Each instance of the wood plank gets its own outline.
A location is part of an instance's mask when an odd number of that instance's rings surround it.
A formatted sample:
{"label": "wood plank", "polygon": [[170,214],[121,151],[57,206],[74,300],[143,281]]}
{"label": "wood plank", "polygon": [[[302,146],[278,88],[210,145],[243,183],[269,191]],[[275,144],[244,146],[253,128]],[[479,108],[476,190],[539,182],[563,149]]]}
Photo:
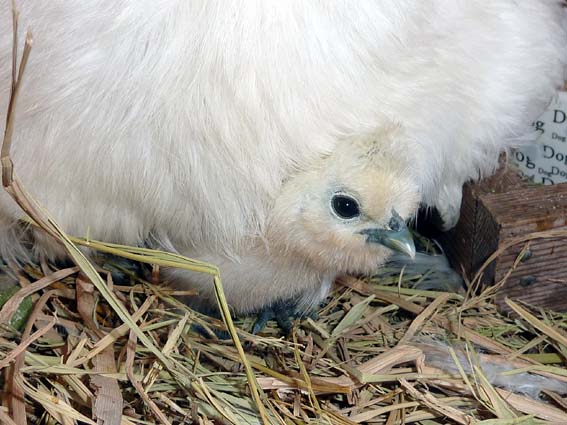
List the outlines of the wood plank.
{"label": "wood plank", "polygon": [[[440,240],[451,262],[458,271],[463,270],[458,266],[463,265],[468,278],[472,277],[485,261],[497,248],[511,239],[537,232],[554,229],[567,228],[567,183],[550,186],[535,186],[524,182],[514,170],[502,168],[494,176],[479,183],[464,185],[461,219],[454,230],[443,235]],[[567,239],[536,239],[530,243],[531,258],[519,263],[497,295],[496,302],[505,312],[511,311],[503,301],[507,297],[522,301],[535,307],[541,307],[561,311],[567,311]],[[524,246],[518,245],[508,249],[489,267],[484,277],[484,283],[489,284],[502,279],[514,264]]]}

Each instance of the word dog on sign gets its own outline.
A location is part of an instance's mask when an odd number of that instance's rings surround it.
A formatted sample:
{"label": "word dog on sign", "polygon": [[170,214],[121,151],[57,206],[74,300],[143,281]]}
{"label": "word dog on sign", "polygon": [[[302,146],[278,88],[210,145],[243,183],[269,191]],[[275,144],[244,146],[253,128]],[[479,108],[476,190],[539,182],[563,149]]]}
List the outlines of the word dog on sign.
{"label": "word dog on sign", "polygon": [[559,92],[549,107],[533,125],[535,130],[539,135],[538,144],[516,150],[513,155],[513,159],[523,173],[534,183],[547,184],[567,183],[567,92]]}

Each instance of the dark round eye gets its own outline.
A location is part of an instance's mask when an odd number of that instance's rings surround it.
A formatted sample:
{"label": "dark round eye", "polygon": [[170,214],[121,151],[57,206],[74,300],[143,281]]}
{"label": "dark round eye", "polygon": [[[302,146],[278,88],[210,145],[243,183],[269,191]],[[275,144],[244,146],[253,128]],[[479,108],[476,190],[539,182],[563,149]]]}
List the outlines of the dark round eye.
{"label": "dark round eye", "polygon": [[351,219],[360,216],[360,208],[358,202],[353,198],[347,195],[338,194],[333,196],[331,203],[332,208],[336,215],[343,219]]}

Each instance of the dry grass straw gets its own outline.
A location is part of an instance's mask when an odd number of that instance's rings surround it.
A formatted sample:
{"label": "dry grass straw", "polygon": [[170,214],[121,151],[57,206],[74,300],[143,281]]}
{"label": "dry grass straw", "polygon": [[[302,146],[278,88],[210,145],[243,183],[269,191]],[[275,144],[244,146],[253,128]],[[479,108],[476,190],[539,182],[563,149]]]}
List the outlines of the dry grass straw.
{"label": "dry grass straw", "polygon": [[[548,390],[545,402],[494,387],[480,365],[500,360],[517,369],[505,373],[529,372],[567,381],[564,366],[566,316],[549,313],[530,313],[526,307],[513,304],[520,315],[515,319],[503,318],[484,294],[466,299],[459,295],[426,291],[397,289],[398,277],[363,280],[345,277],[327,304],[319,312],[319,318],[304,320],[288,339],[282,339],[272,322],[260,336],[250,335],[251,319],[237,320],[237,331],[260,389],[268,423],[374,424],[567,423],[563,396]],[[250,424],[263,423],[250,392],[238,351],[230,340],[219,339],[215,333],[226,329],[224,322],[203,316],[176,301],[174,292],[133,275],[131,285],[114,285],[110,274],[102,272],[106,285],[149,341],[176,367],[188,372],[189,386],[179,380],[122,320],[98,289],[81,275],[76,267],[58,270],[49,265],[29,265],[20,271],[31,283],[21,290],[35,298],[26,329],[21,333],[6,326],[0,338],[0,360],[5,378],[17,371],[14,383],[22,392],[25,422],[11,409],[0,411],[16,423],[95,423],[103,417],[109,423],[133,424],[218,423]],[[460,337],[466,348],[470,340],[486,354],[449,355],[446,360],[458,365],[450,371],[428,363],[427,356],[436,350],[432,340],[443,341]],[[406,272],[404,284],[420,279]]]}
{"label": "dry grass straw", "polygon": [[[13,271],[21,287],[11,290],[0,311],[0,368],[4,383],[0,422],[8,424],[178,424],[182,423],[281,424],[474,424],[567,423],[566,402],[562,395],[547,389],[543,401],[494,387],[485,370],[486,364],[510,364],[509,376],[526,372],[566,384],[567,315],[530,311],[527,307],[508,301],[517,316],[514,320],[500,315],[492,302],[493,288],[465,295],[405,288],[425,277],[397,270],[375,279],[343,278],[318,316],[296,325],[290,338],[283,339],[272,322],[260,335],[250,335],[251,318],[232,322],[216,267],[171,254],[66,236],[24,190],[13,170],[9,154],[16,99],[32,39],[28,37],[19,69],[15,66],[17,54],[14,46],[13,88],[1,159],[3,185],[37,225],[64,245],[76,266],[57,270],[52,264],[30,264]],[[77,245],[160,267],[177,267],[212,275],[223,321],[201,315],[177,301],[175,292],[159,285],[159,269],[154,267],[153,282],[132,274],[129,284],[115,284],[110,273],[96,268],[83,256]],[[534,238],[567,237],[566,231],[553,231],[519,239],[513,243],[525,243]],[[441,352],[446,365],[427,361]],[[217,333],[228,330],[231,340],[219,338]],[[452,350],[435,341],[454,341]],[[10,320],[16,315],[27,318],[22,323]]]}

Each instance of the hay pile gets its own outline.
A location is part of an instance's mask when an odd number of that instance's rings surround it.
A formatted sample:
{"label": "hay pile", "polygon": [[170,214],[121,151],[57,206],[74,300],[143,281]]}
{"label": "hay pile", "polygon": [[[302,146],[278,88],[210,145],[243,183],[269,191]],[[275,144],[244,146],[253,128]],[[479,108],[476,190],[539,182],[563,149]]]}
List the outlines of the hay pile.
{"label": "hay pile", "polygon": [[[567,372],[563,367],[567,350],[567,316],[541,312],[536,315],[510,301],[518,315],[515,320],[499,316],[487,293],[475,297],[400,288],[398,282],[413,283],[424,276],[394,273],[371,280],[344,278],[317,317],[297,323],[288,339],[281,338],[275,324],[270,322],[261,335],[251,335],[252,318],[236,322],[237,334],[255,378],[248,379],[241,357],[232,340],[218,337],[227,328],[223,322],[197,313],[178,302],[171,291],[132,275],[130,285],[114,285],[110,273],[101,272],[113,297],[111,302],[74,267],[55,270],[47,263],[18,270],[21,289],[12,292],[0,312],[0,320],[5,324],[16,313],[11,323],[22,331],[4,325],[0,338],[0,365],[4,382],[3,404],[11,409],[0,409],[0,420],[10,424],[99,423],[103,424],[260,423],[289,424],[399,424],[498,423],[567,423],[567,401],[551,389],[544,390],[543,399],[534,399],[492,386],[495,378],[490,365],[506,362],[504,382],[527,371],[547,377],[542,382],[567,387]],[[125,324],[117,313],[116,302],[127,312],[133,323]],[[140,332],[146,337],[142,342],[136,333]]]}

